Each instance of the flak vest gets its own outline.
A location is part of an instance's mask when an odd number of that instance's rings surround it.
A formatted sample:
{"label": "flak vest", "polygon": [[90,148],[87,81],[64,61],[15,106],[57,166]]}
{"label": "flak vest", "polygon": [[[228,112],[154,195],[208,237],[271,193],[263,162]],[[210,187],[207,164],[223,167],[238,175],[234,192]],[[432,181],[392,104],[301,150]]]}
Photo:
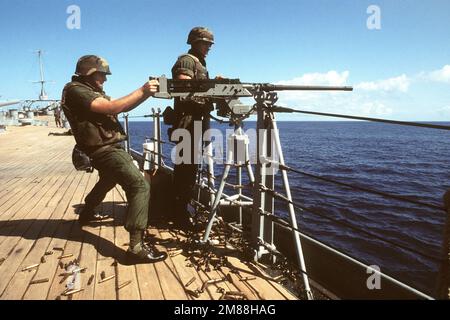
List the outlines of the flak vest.
{"label": "flak vest", "polygon": [[184,57],[189,57],[193,59],[195,63],[194,75],[193,79],[199,80],[208,79],[209,79],[209,75],[207,70],[206,67],[203,66],[199,59],[199,58],[194,55],[187,53],[178,57],[178,61],[179,60]]}
{"label": "flak vest", "polygon": [[[70,90],[76,88],[77,86],[92,90],[92,88],[78,81],[73,81],[64,86],[61,102],[62,108],[69,122],[78,147],[87,154],[91,154],[99,149],[99,148],[118,143],[126,140],[126,135],[116,116],[96,113],[78,106],[74,105],[74,102],[66,100],[66,93]],[[106,95],[101,93],[105,99],[110,99]]]}
{"label": "flak vest", "polygon": [[[176,98],[174,106],[175,114],[175,124],[169,131],[169,137],[172,131],[177,128],[189,128],[192,124],[194,120],[200,120],[204,114],[209,112],[212,108],[212,104],[207,101],[203,101],[200,99],[197,101],[185,101],[181,98]],[[205,66],[203,66],[199,59],[194,55],[188,53],[178,56],[177,61],[185,57],[193,59],[195,67],[193,71],[194,75],[192,79],[197,80],[209,79],[209,75],[207,70]]]}

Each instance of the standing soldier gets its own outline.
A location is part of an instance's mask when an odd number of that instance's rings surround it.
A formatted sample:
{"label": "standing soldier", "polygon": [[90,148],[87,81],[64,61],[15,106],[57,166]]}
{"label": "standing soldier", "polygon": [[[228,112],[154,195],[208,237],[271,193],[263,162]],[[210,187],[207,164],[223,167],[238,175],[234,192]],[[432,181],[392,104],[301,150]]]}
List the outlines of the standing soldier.
{"label": "standing soldier", "polygon": [[61,110],[59,106],[54,109],[54,111],[55,123],[57,128],[59,127],[63,128],[63,126],[61,122]]}
{"label": "standing soldier", "polygon": [[[175,124],[169,132],[179,128],[186,129],[189,131],[191,139],[191,160],[186,163],[176,164],[174,168],[175,210],[174,223],[182,229],[191,230],[192,228],[187,207],[189,200],[193,195],[196,176],[198,169],[198,161],[196,161],[201,154],[200,141],[194,139],[194,122],[198,121],[202,122],[202,128],[203,132],[209,128],[209,113],[212,109],[212,104],[208,102],[190,101],[183,101],[179,98],[176,98],[174,103],[175,119]],[[172,79],[191,79],[200,80],[209,78],[205,59],[214,41],[214,37],[211,31],[204,27],[195,27],[190,32],[188,36],[187,42],[191,47],[187,54],[180,55],[172,69]]]}
{"label": "standing soldier", "polygon": [[103,92],[103,85],[106,80],[106,76],[111,74],[109,66],[106,60],[94,55],[88,55],[80,58],[76,66],[76,70],[71,82],[64,87],[61,105],[72,129],[78,148],[90,157],[94,168],[99,171],[99,180],[92,190],[85,198],[85,205],[78,220],[81,226],[86,225],[93,221],[101,220],[102,216],[95,214],[94,208],[102,202],[106,195],[116,184],[120,184],[125,191],[128,202],[128,206],[125,221],[125,228],[130,234],[130,242],[127,257],[128,263],[153,262],[165,259],[166,255],[158,252],[144,243],[143,234],[147,226],[149,206],[150,188],[148,183],[133,162],[131,157],[122,147],[122,142],[127,138],[117,118],[117,114],[131,110],[156,93],[159,84],[156,80],[148,81],[141,87],[124,97],[113,100]]}

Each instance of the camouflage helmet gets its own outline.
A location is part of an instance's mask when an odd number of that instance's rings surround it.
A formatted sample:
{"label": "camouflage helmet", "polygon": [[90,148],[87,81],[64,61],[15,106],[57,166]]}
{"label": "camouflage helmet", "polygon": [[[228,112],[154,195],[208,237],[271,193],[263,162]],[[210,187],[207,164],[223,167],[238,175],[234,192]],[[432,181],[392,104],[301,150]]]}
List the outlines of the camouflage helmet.
{"label": "camouflage helmet", "polygon": [[101,72],[109,75],[111,74],[108,62],[104,58],[94,55],[85,55],[78,60],[75,73],[76,75],[87,76],[91,75],[95,72]]}
{"label": "camouflage helmet", "polygon": [[188,36],[187,43],[188,44],[192,45],[194,43],[198,41],[203,41],[208,42],[212,44],[214,43],[214,36],[212,32],[208,29],[204,27],[194,27],[190,32]]}

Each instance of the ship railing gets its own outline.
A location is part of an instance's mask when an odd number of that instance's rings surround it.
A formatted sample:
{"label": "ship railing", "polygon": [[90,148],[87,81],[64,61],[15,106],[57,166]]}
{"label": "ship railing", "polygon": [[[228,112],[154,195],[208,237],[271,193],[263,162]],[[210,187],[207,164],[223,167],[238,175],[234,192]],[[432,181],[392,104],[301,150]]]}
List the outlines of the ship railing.
{"label": "ship railing", "polygon": [[[268,159],[267,161],[273,163],[281,170],[295,173],[315,179],[335,184],[344,187],[381,196],[392,199],[444,212],[446,216],[446,223],[444,229],[444,235],[442,243],[441,251],[439,256],[429,254],[404,245],[398,242],[387,239],[347,223],[320,213],[316,210],[292,203],[296,209],[310,212],[335,223],[365,234],[373,238],[418,255],[429,259],[440,264],[439,273],[439,279],[435,293],[436,297],[450,299],[450,264],[449,260],[450,252],[450,244],[449,240],[450,228],[450,203],[446,207],[419,201],[377,190],[343,182],[328,178],[315,174],[308,173]],[[393,120],[368,117],[364,117],[330,113],[317,112],[274,106],[275,112],[286,112],[339,118],[397,125],[450,131],[450,126],[431,123]],[[280,201],[290,202],[289,199],[273,190],[266,188],[264,190],[270,192]],[[267,216],[277,217],[270,213]],[[450,189],[445,195],[450,195]],[[293,226],[287,226],[289,229]]]}
{"label": "ship railing", "polygon": [[[261,185],[258,187],[261,191],[269,194],[278,200],[287,203],[292,204],[296,210],[309,212],[343,227],[363,234],[369,237],[391,245],[395,247],[442,264],[447,264],[447,259],[443,256],[437,256],[426,253],[407,246],[403,244],[380,236],[365,229],[352,225],[352,224],[329,216],[311,208],[306,207],[288,199],[285,195]],[[361,190],[379,195],[383,195],[390,198],[434,209],[442,209],[441,207],[434,205],[420,202],[378,191],[342,183],[327,178],[326,181],[349,187],[356,190]],[[300,234],[302,232],[297,228],[292,226],[286,219],[277,216],[270,212],[260,210],[258,213],[273,223],[296,232]],[[386,274],[380,272],[379,274],[383,279],[388,280],[425,299],[432,299],[432,297],[419,291],[419,290],[401,282]],[[342,257],[350,261],[355,262],[367,269],[370,267],[360,262],[350,255],[344,255],[331,245],[324,245],[308,235],[303,231],[302,235],[306,238],[320,246],[325,248],[332,249],[335,253],[339,253]],[[276,256],[284,256],[276,247],[273,243],[266,242],[263,238],[257,238],[258,245],[263,246],[267,251]],[[244,205],[250,205],[247,203],[243,204],[242,202],[228,197],[223,200],[223,206],[235,206],[240,207]],[[227,184],[232,188],[239,188],[251,190],[253,186],[247,185],[238,185]],[[232,222],[226,224],[233,229],[242,233],[244,229]],[[289,167],[290,172],[305,173]],[[322,177],[304,173],[307,175],[319,179],[323,179]],[[304,273],[314,280],[307,272],[300,270],[300,272]],[[288,167],[280,168],[282,170],[287,170]],[[195,201],[195,205],[202,205]],[[207,212],[207,207],[202,209]],[[211,192],[218,192],[215,189]]]}
{"label": "ship railing", "polygon": [[[398,242],[381,237],[371,232],[323,214],[313,209],[295,203],[290,196],[284,195],[274,190],[273,186],[269,187],[259,181],[254,185],[237,185],[226,182],[227,186],[236,189],[256,189],[272,198],[271,202],[275,199],[282,201],[300,211],[307,211],[340,225],[362,233],[373,238],[418,255],[440,263],[444,265],[448,263],[447,256],[448,248],[442,256],[437,257],[406,246]],[[132,117],[125,115],[125,124],[126,132],[129,133],[128,118],[153,118],[153,137],[147,139],[151,147],[146,149],[144,143],[144,169],[156,170],[162,166],[171,169],[164,163],[163,159],[169,159],[163,153],[162,145],[166,144],[174,147],[175,143],[161,140],[161,109],[152,109],[152,114]],[[279,225],[305,237],[321,246],[326,246],[313,238],[301,232],[295,224],[273,214],[273,204],[271,210],[267,211],[260,207],[253,214],[259,215],[260,222],[263,226],[266,218],[271,225],[268,229],[272,231],[268,233],[269,240],[267,240],[267,232],[261,231],[257,234],[252,235],[254,245],[264,249],[263,253],[270,253],[275,256],[282,255],[277,249],[273,241],[273,224]],[[443,207],[419,201],[377,190],[339,181],[293,168],[285,164],[284,161],[278,162],[262,157],[265,164],[274,164],[283,172],[292,172],[344,187],[385,197],[433,209],[446,211]],[[450,126],[416,122],[411,122],[354,116],[298,110],[281,107],[275,107],[275,112],[293,112],[306,114],[366,121],[444,130],[450,130]],[[395,283],[420,297],[427,299],[432,299],[432,297],[379,271],[381,276]],[[221,204],[241,207],[250,203],[244,203],[239,199],[222,195]],[[326,245],[329,251],[330,248],[347,259],[366,267],[370,267],[352,257]],[[219,178],[207,170],[200,170],[206,178],[215,181]],[[239,223],[227,223],[230,227],[242,233],[241,217]],[[218,190],[212,185],[204,182],[203,187],[207,188],[209,193],[216,194]],[[199,207],[203,206],[203,211],[208,213],[209,209],[193,198],[193,204]],[[127,143],[127,150],[131,152],[130,142],[128,138]],[[300,272],[307,276],[306,268],[301,268]],[[442,278],[448,278],[448,268],[444,268],[446,275]],[[276,128],[275,119],[272,120]],[[246,199],[252,201],[251,197]]]}

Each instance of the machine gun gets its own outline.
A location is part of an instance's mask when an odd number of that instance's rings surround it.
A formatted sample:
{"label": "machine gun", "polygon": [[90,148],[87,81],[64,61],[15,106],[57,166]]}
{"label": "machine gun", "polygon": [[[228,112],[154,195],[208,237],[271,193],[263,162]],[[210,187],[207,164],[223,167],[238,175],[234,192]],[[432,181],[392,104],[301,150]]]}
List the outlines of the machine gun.
{"label": "machine gun", "polygon": [[[216,103],[217,112],[218,116],[227,117],[231,114],[244,114],[251,111],[252,106],[246,106],[241,103],[239,98],[252,97],[258,100],[263,92],[268,93],[280,91],[352,91],[354,88],[347,86],[320,86],[298,85],[281,85],[266,83],[243,83],[238,79],[217,79],[195,80],[183,80],[167,79],[164,75],[158,78],[150,77],[150,80],[155,79],[159,80],[159,91],[153,96],[156,98],[170,99],[175,98],[181,98],[185,100],[200,101],[208,100]],[[270,97],[273,98],[277,95],[271,94]]]}
{"label": "machine gun", "polygon": [[[252,236],[255,260],[265,253],[260,244],[259,240],[264,239],[264,227],[260,213],[266,206],[270,207],[274,205],[274,197],[263,198],[261,187],[273,189],[274,178],[267,178],[268,162],[264,159],[270,159],[268,150],[276,150],[279,156],[276,160],[281,167],[285,167],[281,144],[273,112],[292,112],[292,109],[275,106],[277,99],[277,91],[299,90],[308,91],[314,90],[323,91],[328,90],[353,91],[353,87],[337,86],[280,85],[265,83],[243,83],[238,79],[184,80],[167,79],[164,75],[158,78],[150,78],[159,80],[159,91],[153,97],[166,99],[177,98],[195,101],[215,102],[218,116],[229,117],[231,123],[235,126],[234,133],[229,135],[226,161],[218,188],[215,188],[213,179],[214,175],[211,142],[205,147],[208,164],[208,192],[210,196],[210,207],[208,221],[205,232],[199,243],[204,244],[208,243],[211,230],[220,204],[222,200],[232,202],[228,199],[238,200],[240,206],[252,206]],[[239,187],[242,182],[242,166],[247,169],[250,181],[254,191],[254,199],[249,198],[242,194],[242,189],[239,189],[239,193],[222,199],[223,193],[231,167],[237,168],[236,175]],[[249,140],[244,131],[242,121],[255,110],[257,114],[257,154],[256,175],[253,174],[249,154]],[[293,231],[298,263],[302,276],[305,290],[309,299],[313,298],[306,270],[299,233]],[[289,210],[289,214],[292,230],[297,230],[297,223],[286,170],[282,170],[283,179]],[[238,98],[253,97],[256,103],[252,106],[246,106],[241,103]],[[242,219],[239,217],[239,224],[242,225]],[[273,205],[266,205],[270,200]]]}

